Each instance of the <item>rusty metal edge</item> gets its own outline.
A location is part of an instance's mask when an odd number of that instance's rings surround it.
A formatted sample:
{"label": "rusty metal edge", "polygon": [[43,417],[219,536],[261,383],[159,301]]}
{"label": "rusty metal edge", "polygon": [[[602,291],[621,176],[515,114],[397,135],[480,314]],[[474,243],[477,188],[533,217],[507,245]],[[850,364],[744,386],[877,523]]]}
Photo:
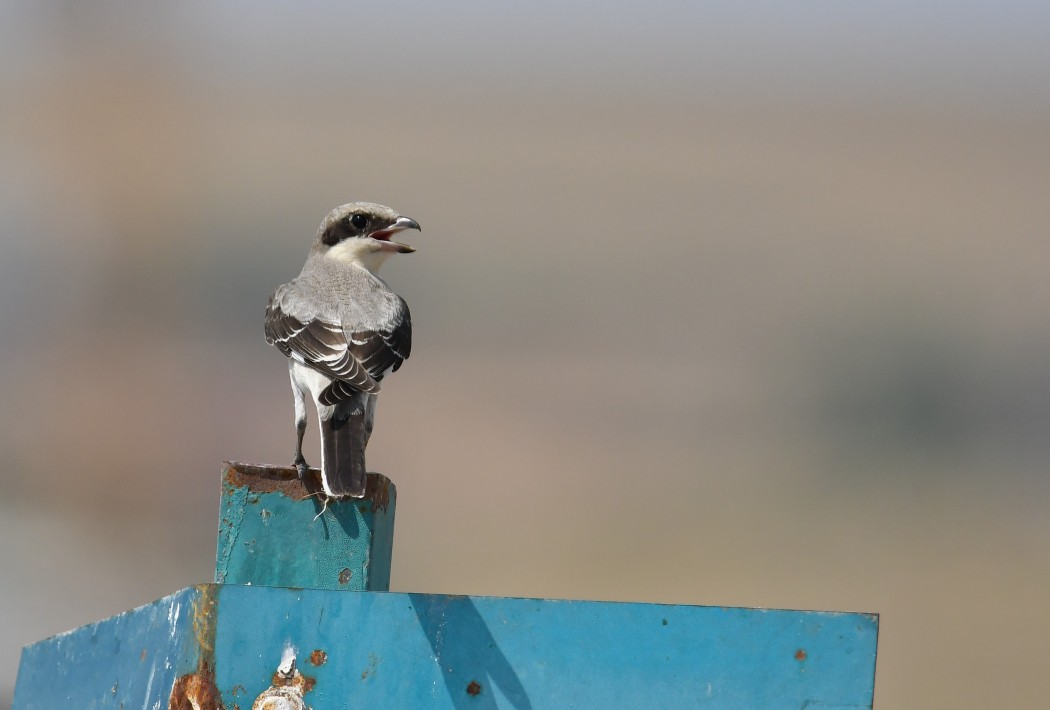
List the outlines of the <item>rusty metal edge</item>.
{"label": "rusty metal edge", "polygon": [[216,684],[215,667],[215,638],[216,634],[218,585],[210,584],[194,585],[196,595],[192,601],[192,624],[198,652],[197,670],[176,679],[169,698],[168,710],[200,710],[204,709],[225,710],[221,695]]}
{"label": "rusty metal edge", "polygon": [[[299,479],[296,469],[292,467],[226,461],[223,465],[223,482],[233,487],[243,487],[254,493],[280,493],[296,501],[301,501],[313,496],[323,497],[319,469],[309,468],[305,481]],[[375,511],[385,511],[389,505],[391,482],[387,477],[379,473],[371,472],[367,474],[365,497],[358,499],[345,499],[355,501],[370,501]]]}

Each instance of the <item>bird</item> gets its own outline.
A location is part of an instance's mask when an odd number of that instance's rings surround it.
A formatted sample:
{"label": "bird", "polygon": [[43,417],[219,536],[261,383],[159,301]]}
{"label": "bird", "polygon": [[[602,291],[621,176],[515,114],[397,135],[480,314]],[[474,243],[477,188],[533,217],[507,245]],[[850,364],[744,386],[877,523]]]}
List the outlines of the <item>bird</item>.
{"label": "bird", "polygon": [[321,485],[326,498],[364,497],[366,479],[365,450],[373,428],[376,402],[383,377],[398,370],[411,353],[412,331],[411,315],[405,300],[393,292],[376,272],[390,256],[415,252],[415,248],[391,238],[406,229],[422,230],[418,222],[383,205],[355,201],[335,208],[321,222],[299,277],[276,288],[267,305],[264,324],[266,342],[287,356],[294,403],[296,442],[293,464],[301,481],[305,479],[308,468],[301,448],[307,424],[306,397],[312,398],[317,413],[321,443]]}

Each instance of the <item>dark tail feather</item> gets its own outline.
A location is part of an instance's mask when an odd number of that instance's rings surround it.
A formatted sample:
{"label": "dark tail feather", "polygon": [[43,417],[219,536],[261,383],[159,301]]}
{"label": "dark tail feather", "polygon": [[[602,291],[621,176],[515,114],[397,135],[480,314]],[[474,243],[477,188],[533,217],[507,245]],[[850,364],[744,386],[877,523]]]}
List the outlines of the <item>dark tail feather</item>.
{"label": "dark tail feather", "polygon": [[351,403],[345,402],[337,406],[334,414],[329,420],[320,422],[322,443],[322,483],[326,493],[334,497],[361,497],[365,496],[366,478],[365,453],[366,434],[364,423],[364,412],[358,407],[358,413],[351,413]]}

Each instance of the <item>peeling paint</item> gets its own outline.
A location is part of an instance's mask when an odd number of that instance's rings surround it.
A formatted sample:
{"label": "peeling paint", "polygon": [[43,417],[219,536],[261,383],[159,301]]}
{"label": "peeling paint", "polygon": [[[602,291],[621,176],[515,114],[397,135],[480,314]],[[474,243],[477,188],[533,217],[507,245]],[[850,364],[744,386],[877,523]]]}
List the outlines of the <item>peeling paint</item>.
{"label": "peeling paint", "polygon": [[289,642],[285,647],[281,661],[271,680],[271,686],[261,693],[253,702],[252,710],[306,710],[304,695],[312,690],[316,684],[316,680],[312,677],[301,674],[296,667],[296,656],[297,650]]}
{"label": "peeling paint", "polygon": [[[146,698],[150,698],[152,695],[152,689],[155,676],[157,668],[155,664],[151,668],[147,683],[146,691],[145,694]],[[144,650],[143,654],[146,652]]]}

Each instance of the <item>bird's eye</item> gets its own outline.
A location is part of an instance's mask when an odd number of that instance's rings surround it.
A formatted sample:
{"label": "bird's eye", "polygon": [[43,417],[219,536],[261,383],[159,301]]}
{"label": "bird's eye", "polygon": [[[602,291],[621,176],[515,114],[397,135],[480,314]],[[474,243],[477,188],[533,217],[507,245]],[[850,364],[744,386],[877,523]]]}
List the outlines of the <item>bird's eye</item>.
{"label": "bird's eye", "polygon": [[367,217],[363,214],[358,213],[351,216],[351,221],[352,225],[356,228],[360,230],[365,228],[368,222]]}

